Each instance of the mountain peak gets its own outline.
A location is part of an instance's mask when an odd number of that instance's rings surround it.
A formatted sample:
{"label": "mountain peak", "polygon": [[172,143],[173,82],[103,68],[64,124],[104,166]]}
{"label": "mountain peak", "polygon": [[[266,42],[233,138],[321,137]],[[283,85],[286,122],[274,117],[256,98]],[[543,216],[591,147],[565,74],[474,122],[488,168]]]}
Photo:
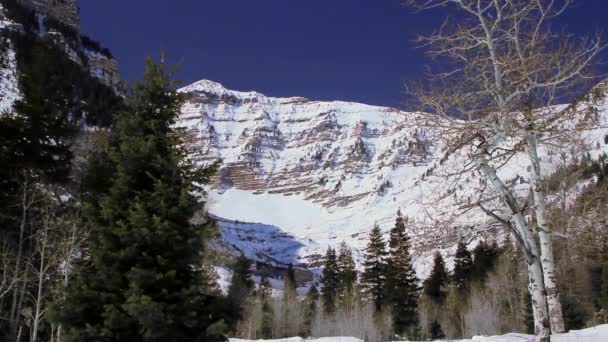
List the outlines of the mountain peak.
{"label": "mountain peak", "polygon": [[228,89],[223,85],[221,83],[209,80],[203,79],[178,90],[184,93],[197,92],[201,92],[208,93],[220,96],[226,95],[230,95],[239,98],[245,98],[260,97],[264,95],[254,91],[237,91]]}

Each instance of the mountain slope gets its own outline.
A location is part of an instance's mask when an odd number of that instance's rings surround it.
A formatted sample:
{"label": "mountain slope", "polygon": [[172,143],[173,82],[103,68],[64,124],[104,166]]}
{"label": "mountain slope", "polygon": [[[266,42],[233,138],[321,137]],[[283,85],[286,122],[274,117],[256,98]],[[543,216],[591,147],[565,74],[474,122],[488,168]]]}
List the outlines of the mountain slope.
{"label": "mountain slope", "polygon": [[[378,223],[385,232],[392,226],[398,209],[417,222],[411,232],[415,244],[418,273],[423,277],[427,271],[431,252],[437,248],[451,251],[460,237],[473,239],[477,232],[489,232],[498,227],[475,206],[484,185],[472,170],[458,177],[458,181],[445,175],[460,168],[466,159],[458,153],[448,155],[433,131],[413,126],[411,122],[422,114],[405,112],[394,109],[347,102],[319,102],[298,97],[274,98],[257,93],[232,91],[215,82],[204,80],[181,89],[187,99],[177,125],[186,129],[188,146],[193,159],[204,165],[221,159],[222,165],[211,193],[210,213],[225,220],[262,224],[249,227],[264,232],[263,225],[270,225],[291,237],[300,246],[285,253],[278,249],[250,246],[272,246],[273,234],[256,233],[256,237],[244,237],[239,241],[231,225],[220,221],[224,236],[230,235],[232,245],[256,250],[248,254],[260,260],[276,260],[314,265],[327,247],[345,241],[355,249],[355,255],[360,256],[370,228]],[[527,161],[524,155],[515,155],[501,173],[504,178],[525,190]],[[579,153],[590,153],[596,157],[608,150],[604,141],[605,129],[587,133],[590,149],[570,151],[569,159]],[[550,171],[558,167],[558,151],[545,151],[544,167]],[[605,103],[600,111],[600,122],[608,122]]]}

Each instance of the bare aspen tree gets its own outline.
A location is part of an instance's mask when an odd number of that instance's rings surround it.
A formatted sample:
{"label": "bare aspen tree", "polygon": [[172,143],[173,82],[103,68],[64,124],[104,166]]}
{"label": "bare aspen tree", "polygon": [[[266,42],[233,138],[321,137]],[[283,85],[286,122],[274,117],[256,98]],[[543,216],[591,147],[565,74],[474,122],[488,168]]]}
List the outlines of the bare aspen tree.
{"label": "bare aspen tree", "polygon": [[37,342],[40,328],[46,312],[46,306],[51,288],[52,277],[51,272],[56,271],[57,264],[54,259],[56,256],[53,250],[55,248],[53,239],[55,232],[53,231],[55,228],[50,208],[46,207],[41,221],[41,225],[32,238],[34,246],[34,256],[30,261],[30,267],[32,271],[33,281],[32,293],[27,293],[33,307],[27,311],[30,324],[30,342]]}
{"label": "bare aspen tree", "polygon": [[20,210],[19,225],[19,230],[15,254],[12,278],[12,282],[15,286],[12,290],[12,299],[8,319],[10,327],[10,334],[14,337],[20,336],[22,331],[21,322],[21,312],[24,300],[28,274],[25,259],[26,258],[25,251],[31,218],[30,218],[32,209],[37,205],[40,200],[39,185],[36,180],[36,176],[29,170],[23,170],[20,175],[19,180],[19,201],[17,204]]}
{"label": "bare aspen tree", "polygon": [[[604,47],[599,36],[589,39],[578,39],[565,34],[551,32],[549,23],[564,12],[572,0],[406,0],[405,3],[421,10],[448,7],[456,10],[436,32],[418,40],[443,68],[430,77],[429,85],[413,91],[425,109],[437,115],[426,115],[419,123],[439,131],[449,149],[464,151],[471,162],[470,167],[480,173],[498,195],[502,204],[499,211],[484,209],[486,213],[512,230],[528,259],[529,289],[531,294],[538,341],[549,341],[551,332],[558,333],[565,330],[555,275],[555,267],[551,239],[554,230],[547,222],[546,190],[542,153],[546,148],[578,142],[579,131],[590,128],[596,118],[591,111],[579,106],[556,106],[560,102],[569,102],[590,90],[589,82],[595,79],[591,68]],[[529,164],[528,171],[529,196],[521,196],[500,175],[500,168],[517,153],[526,156]],[[527,220],[527,211],[533,212],[533,221]]]}
{"label": "bare aspen tree", "polygon": [[[14,257],[12,252],[8,245],[7,241],[3,239],[0,248],[0,261],[1,265],[0,272],[0,302],[2,302],[5,296],[10,293],[13,289],[15,284],[18,280],[18,277],[13,277],[11,270],[14,263]],[[2,314],[0,311],[0,317]]]}

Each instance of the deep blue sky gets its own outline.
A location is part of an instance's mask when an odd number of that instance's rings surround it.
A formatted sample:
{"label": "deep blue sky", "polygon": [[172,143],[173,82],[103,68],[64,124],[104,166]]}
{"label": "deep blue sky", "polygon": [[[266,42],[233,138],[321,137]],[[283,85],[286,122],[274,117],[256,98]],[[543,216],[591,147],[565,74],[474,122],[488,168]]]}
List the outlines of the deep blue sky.
{"label": "deep blue sky", "polygon": [[[201,79],[210,79],[236,90],[255,90],[271,96],[303,96],[311,99],[326,100],[337,99],[383,105],[399,106],[404,102],[402,81],[424,77],[425,58],[422,51],[415,48],[413,40],[418,33],[428,32],[441,22],[440,14],[435,11],[417,15],[411,9],[400,7],[400,0],[171,0],[81,0],[82,32],[100,41],[120,60],[122,76],[129,81],[141,76],[145,56],[159,56],[159,51],[165,50],[173,62],[180,62],[181,70],[179,77],[186,84]],[[577,4],[561,21],[571,33],[584,33],[599,30],[608,32],[608,0],[578,0]]]}

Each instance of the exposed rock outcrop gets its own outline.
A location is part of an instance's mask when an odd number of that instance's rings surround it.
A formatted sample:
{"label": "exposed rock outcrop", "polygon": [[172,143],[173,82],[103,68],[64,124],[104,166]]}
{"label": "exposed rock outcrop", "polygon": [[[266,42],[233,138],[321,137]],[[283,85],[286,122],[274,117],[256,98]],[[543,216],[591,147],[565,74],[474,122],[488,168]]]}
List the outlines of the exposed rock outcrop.
{"label": "exposed rock outcrop", "polygon": [[[271,98],[255,92],[232,91],[215,82],[201,81],[181,89],[187,99],[177,124],[187,132],[187,143],[192,158],[204,166],[221,159],[222,165],[211,190],[210,212],[223,219],[269,225],[279,228],[302,244],[298,249],[294,262],[314,265],[327,246],[346,241],[354,248],[356,257],[365,246],[369,229],[377,223],[386,231],[392,226],[398,209],[417,223],[410,230],[416,253],[418,271],[423,276],[430,265],[433,251],[437,249],[452,250],[460,238],[472,238],[479,235],[496,236],[495,231],[502,228],[475,205],[483,195],[484,201],[497,201],[473,166],[456,178],[447,176],[462,169],[467,159],[464,151],[448,152],[436,132],[413,125],[414,118],[424,114],[400,111],[395,109],[347,102],[321,102],[298,98]],[[519,176],[527,174],[525,156],[516,155],[501,172],[501,176],[526,194],[528,184]],[[566,153],[571,159],[587,151],[545,151],[544,166],[549,173],[559,162],[558,157]],[[601,146],[588,152],[595,156],[608,151],[608,145],[603,145],[604,132],[597,136],[589,136],[590,146]],[[272,238],[260,234],[257,244],[272,243]],[[608,122],[608,105],[603,105],[602,120]],[[267,256],[279,259],[280,251],[273,250]]]}
{"label": "exposed rock outcrop", "polygon": [[53,18],[79,31],[80,29],[80,15],[79,0],[18,0],[23,4],[34,9],[39,13]]}

